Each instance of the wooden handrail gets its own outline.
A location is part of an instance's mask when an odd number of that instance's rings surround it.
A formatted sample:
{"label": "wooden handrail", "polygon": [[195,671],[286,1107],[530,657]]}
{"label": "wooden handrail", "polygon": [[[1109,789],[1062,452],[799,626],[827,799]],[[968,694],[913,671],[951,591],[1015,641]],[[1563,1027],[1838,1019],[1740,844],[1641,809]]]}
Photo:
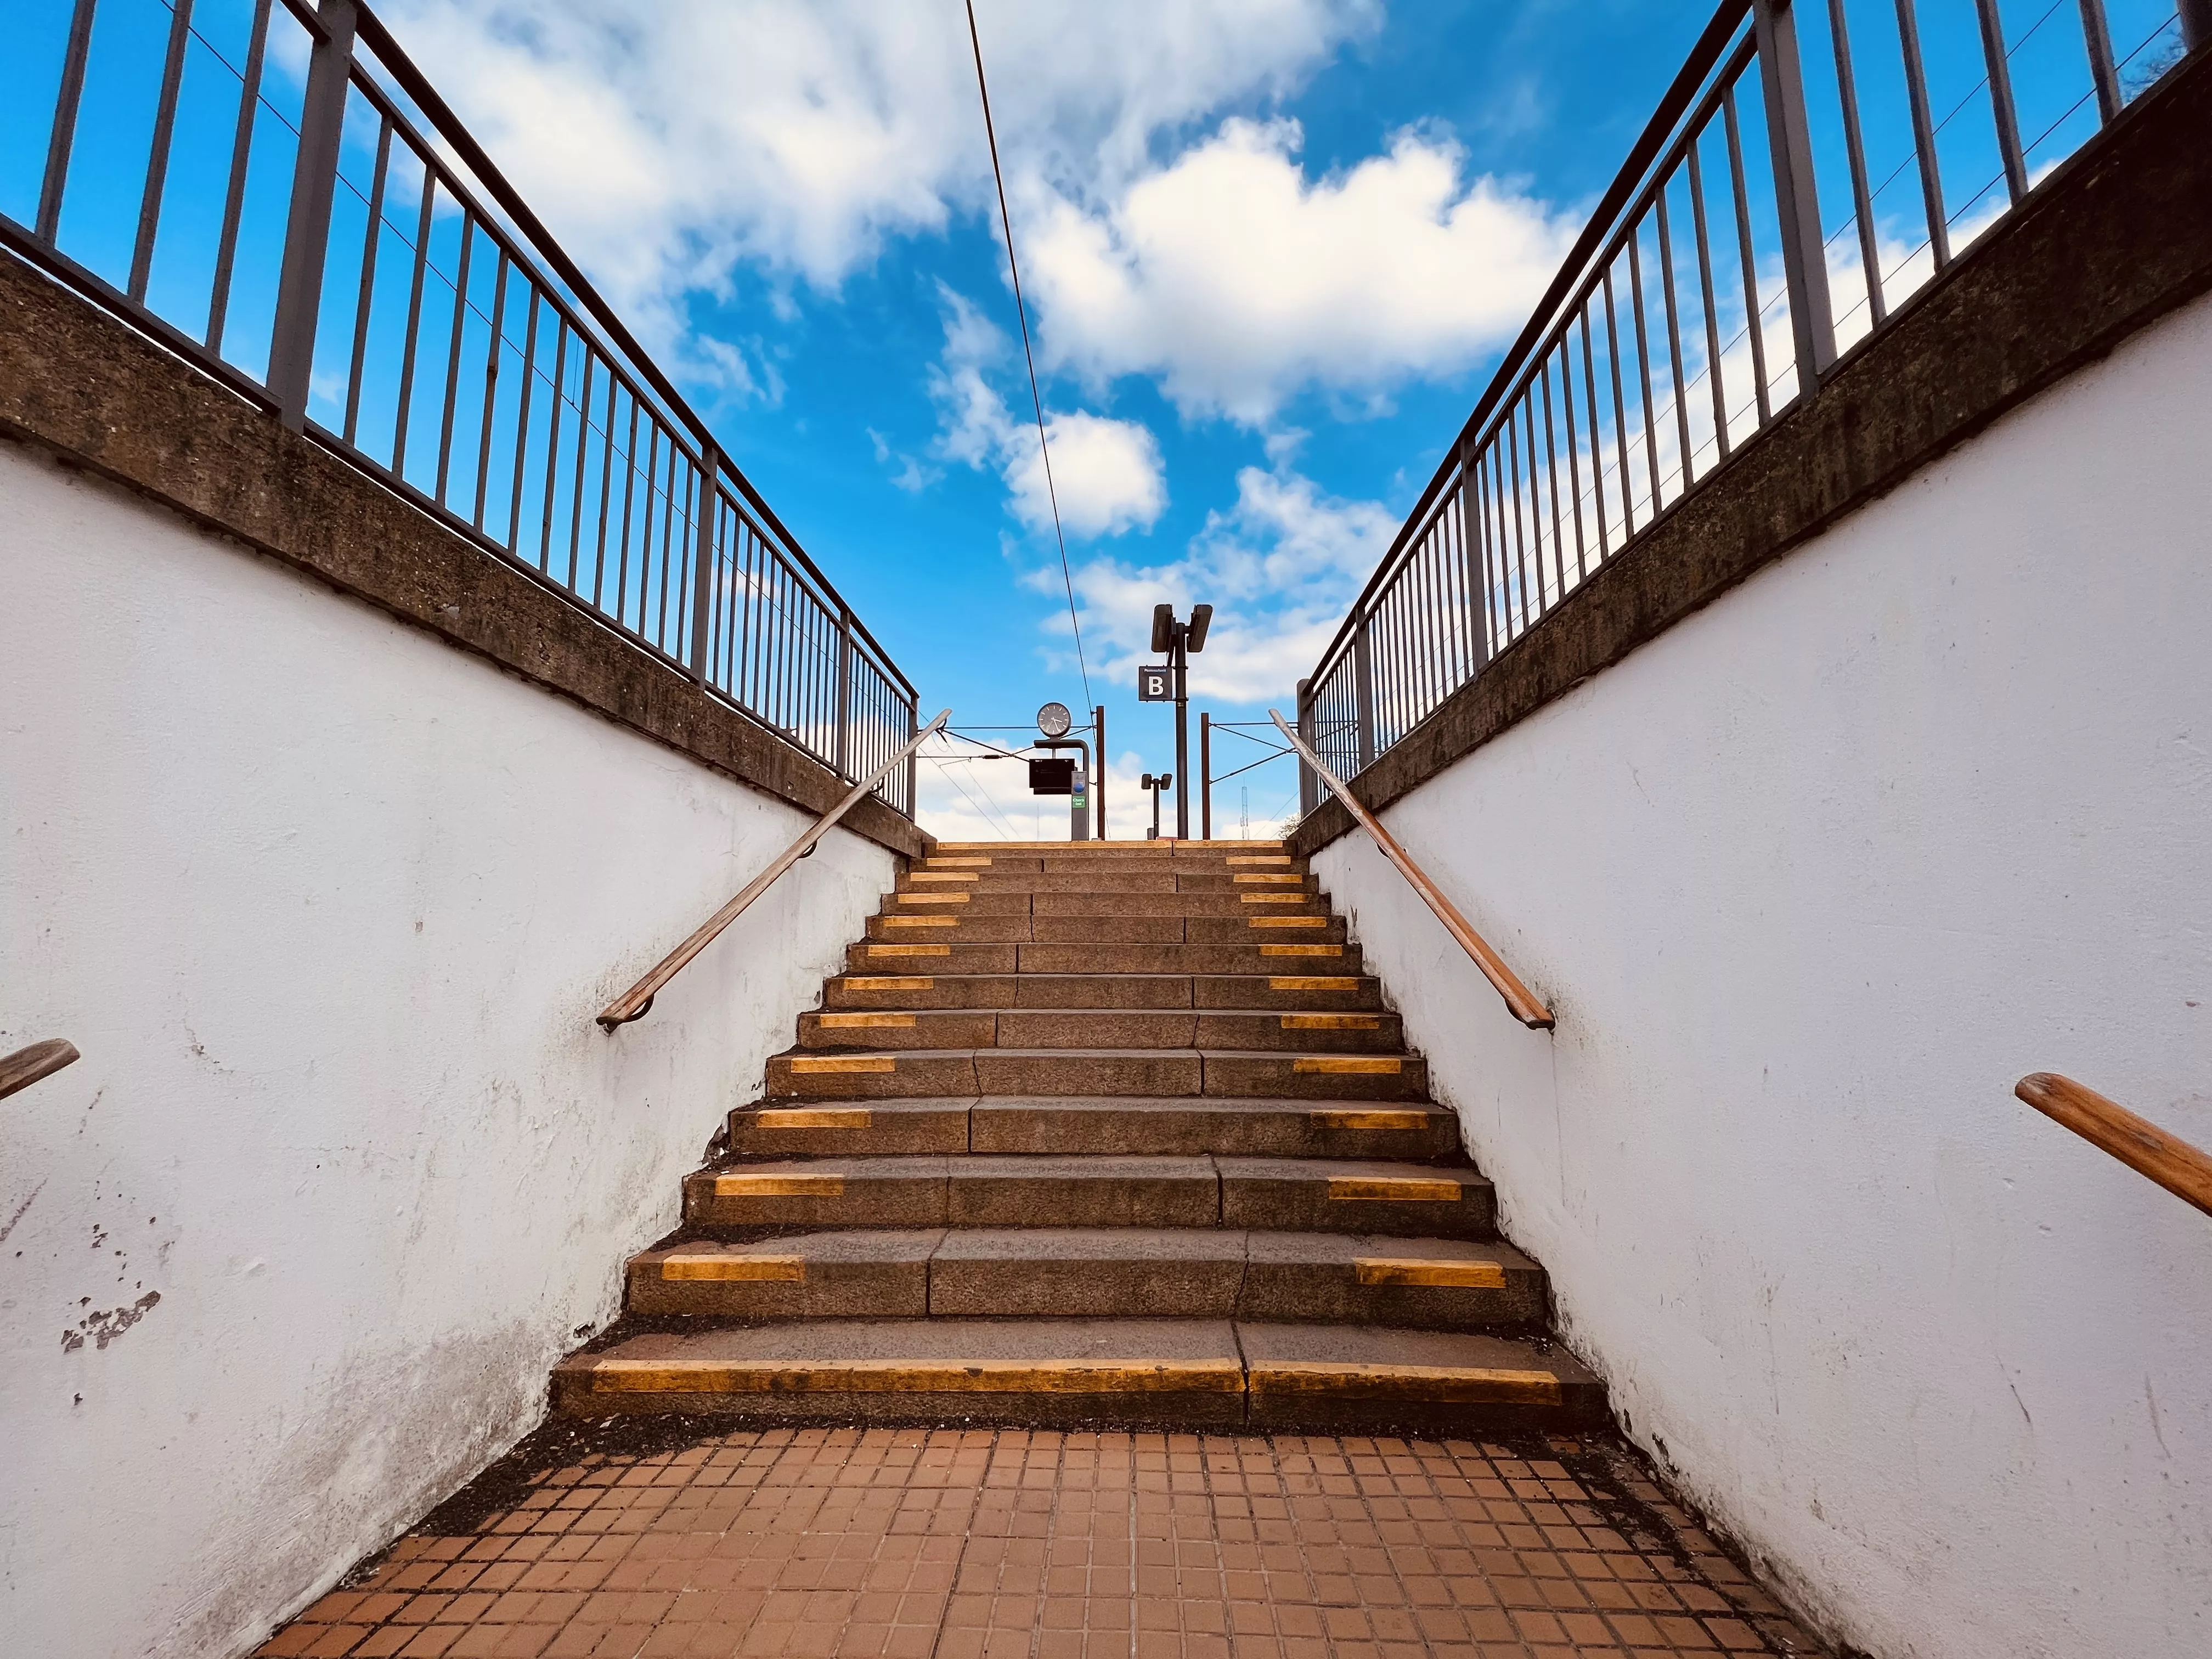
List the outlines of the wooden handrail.
{"label": "wooden handrail", "polygon": [[1473,928],[1450,900],[1410,857],[1379,821],[1328,769],[1276,709],[1269,709],[1270,715],[1285,739],[1337,798],[1404,877],[1497,990],[1515,1018],[1531,1029],[1553,1029],[1554,1017]]}
{"label": "wooden handrail", "polygon": [[648,1012],[657,992],[702,952],[708,945],[799,860],[866,794],[948,720],[951,711],[948,707],[871,776],[859,782],[840,802],[789,846],[757,876],[635,984],[595,1017],[598,1024],[609,1032]]}
{"label": "wooden handrail", "polygon": [[70,1041],[57,1038],[40,1042],[0,1058],[0,1098],[4,1098],[57,1072],[80,1059],[80,1053]]}
{"label": "wooden handrail", "polygon": [[2166,1132],[2115,1102],[2063,1075],[2039,1072],[2021,1079],[2014,1090],[2016,1097],[2208,1215],[2212,1215],[2212,1156]]}

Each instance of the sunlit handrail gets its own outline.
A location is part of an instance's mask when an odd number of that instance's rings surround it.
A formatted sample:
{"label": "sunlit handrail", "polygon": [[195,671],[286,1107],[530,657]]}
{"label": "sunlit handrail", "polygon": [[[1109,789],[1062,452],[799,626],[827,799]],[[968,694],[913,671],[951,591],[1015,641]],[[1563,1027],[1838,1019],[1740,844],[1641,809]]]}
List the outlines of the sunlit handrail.
{"label": "sunlit handrail", "polygon": [[2063,1075],[2039,1072],[2022,1078],[2014,1088],[2016,1097],[2208,1215],[2212,1215],[2212,1156],[2166,1132],[2115,1102]]}
{"label": "sunlit handrail", "polygon": [[5,1097],[67,1066],[81,1057],[78,1049],[67,1040],[56,1038],[40,1042],[0,1058],[0,1098]]}
{"label": "sunlit handrail", "polygon": [[833,807],[773,860],[768,867],[624,994],[596,1016],[597,1021],[608,1032],[648,1012],[657,992],[702,952],[705,947],[799,860],[808,854],[817,842],[927,738],[944,726],[952,711],[948,707],[870,776],[860,781]]}
{"label": "sunlit handrail", "polygon": [[1371,837],[1498,991],[1515,1018],[1531,1029],[1553,1029],[1555,1018],[1476,932],[1444,893],[1411,858],[1372,813],[1360,803],[1276,709],[1268,713],[1283,737]]}

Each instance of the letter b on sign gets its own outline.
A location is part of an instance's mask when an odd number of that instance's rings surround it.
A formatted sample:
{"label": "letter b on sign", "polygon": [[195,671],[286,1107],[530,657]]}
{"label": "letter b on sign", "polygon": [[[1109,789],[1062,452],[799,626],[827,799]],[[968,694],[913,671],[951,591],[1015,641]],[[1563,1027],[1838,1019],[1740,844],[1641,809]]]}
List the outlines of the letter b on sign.
{"label": "letter b on sign", "polygon": [[1140,665],[1139,672],[1139,696],[1140,701],[1173,701],[1171,669],[1166,665]]}

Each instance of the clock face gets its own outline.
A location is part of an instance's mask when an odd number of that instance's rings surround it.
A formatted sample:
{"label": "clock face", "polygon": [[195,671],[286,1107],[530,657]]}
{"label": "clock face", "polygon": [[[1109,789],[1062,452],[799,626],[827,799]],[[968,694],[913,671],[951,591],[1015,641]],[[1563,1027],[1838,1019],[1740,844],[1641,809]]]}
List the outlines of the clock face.
{"label": "clock face", "polygon": [[1039,731],[1048,738],[1057,738],[1065,735],[1071,727],[1072,719],[1069,709],[1057,702],[1048,703],[1039,709],[1036,719]]}

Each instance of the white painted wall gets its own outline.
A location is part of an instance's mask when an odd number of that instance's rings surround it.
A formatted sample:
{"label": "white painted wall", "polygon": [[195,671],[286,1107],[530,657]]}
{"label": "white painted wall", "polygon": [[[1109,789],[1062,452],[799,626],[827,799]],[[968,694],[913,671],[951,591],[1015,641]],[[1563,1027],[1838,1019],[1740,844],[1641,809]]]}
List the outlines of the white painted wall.
{"label": "white painted wall", "polygon": [[2212,301],[2168,319],[1435,779],[1387,814],[1387,823],[1559,1014],[1554,1037],[1522,1030],[1364,836],[1338,842],[1317,860],[1501,1194],[1507,1231],[1548,1267],[1570,1341],[1605,1375],[1637,1437],[1832,1632],[1884,1659],[2201,1659],[2212,1650],[2212,1222],[2012,1098],[2022,1073],[2062,1071],[2212,1148],[2212,525],[2205,509]]}
{"label": "white painted wall", "polygon": [[[554,1359],[617,1310],[622,1259],[677,1223],[680,1187],[728,1108],[749,1098],[894,873],[890,854],[840,830],[660,997],[654,1012],[611,1039],[590,1017],[805,827],[804,815],[106,485],[0,442],[0,1053],[52,1035],[73,1039],[84,1060],[0,1106],[0,1648],[58,1659],[234,1655],[506,1448],[540,1417]],[[127,1329],[114,1312],[159,1296]]]}

